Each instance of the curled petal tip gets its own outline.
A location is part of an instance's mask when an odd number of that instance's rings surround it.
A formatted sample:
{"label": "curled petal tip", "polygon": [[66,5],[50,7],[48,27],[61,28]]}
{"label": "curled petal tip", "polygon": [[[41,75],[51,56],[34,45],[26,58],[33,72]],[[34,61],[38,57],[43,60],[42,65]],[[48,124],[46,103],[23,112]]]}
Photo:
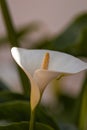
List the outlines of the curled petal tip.
{"label": "curled petal tip", "polygon": [[16,52],[17,48],[16,47],[12,47],[11,52],[13,54]]}

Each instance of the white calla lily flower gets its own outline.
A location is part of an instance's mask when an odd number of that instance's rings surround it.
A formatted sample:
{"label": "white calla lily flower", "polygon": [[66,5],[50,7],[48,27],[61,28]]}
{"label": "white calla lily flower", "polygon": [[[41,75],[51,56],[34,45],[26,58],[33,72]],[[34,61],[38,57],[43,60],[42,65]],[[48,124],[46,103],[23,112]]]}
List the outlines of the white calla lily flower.
{"label": "white calla lily flower", "polygon": [[87,69],[87,63],[84,62],[79,59],[67,54],[56,51],[44,50],[30,50],[19,48],[13,47],[11,51],[13,57],[17,63],[24,71],[27,75],[30,80],[31,84],[31,109],[34,110],[34,109],[37,105],[39,102],[41,98],[41,96],[45,88],[48,84],[50,82],[54,79],[57,78],[59,78],[65,75],[70,74],[74,74],[84,70]]}

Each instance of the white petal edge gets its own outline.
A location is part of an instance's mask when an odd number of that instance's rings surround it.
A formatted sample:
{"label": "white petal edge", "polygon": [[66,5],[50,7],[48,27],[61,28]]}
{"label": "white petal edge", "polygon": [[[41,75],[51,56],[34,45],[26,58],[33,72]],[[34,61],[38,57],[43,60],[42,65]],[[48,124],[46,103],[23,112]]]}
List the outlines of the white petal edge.
{"label": "white petal edge", "polygon": [[34,74],[35,70],[40,69],[42,61],[43,58],[46,52],[48,52],[50,54],[50,58],[48,70],[50,71],[61,72],[70,74],[77,73],[86,69],[87,69],[87,63],[84,62],[77,58],[72,56],[65,53],[47,50],[31,50],[19,48],[13,47],[11,51],[12,53],[12,55],[15,60],[26,73],[28,73],[28,72],[32,75]]}
{"label": "white petal edge", "polygon": [[28,73],[26,69],[24,69],[24,68],[21,64],[21,62],[19,61],[21,61],[18,51],[16,51],[16,48],[12,48],[11,50],[13,58],[14,58],[17,63],[24,71],[27,75],[30,81],[31,85],[31,94],[30,98],[31,110],[33,111],[38,104],[40,100],[41,96],[39,88],[33,79],[33,78],[29,72]]}

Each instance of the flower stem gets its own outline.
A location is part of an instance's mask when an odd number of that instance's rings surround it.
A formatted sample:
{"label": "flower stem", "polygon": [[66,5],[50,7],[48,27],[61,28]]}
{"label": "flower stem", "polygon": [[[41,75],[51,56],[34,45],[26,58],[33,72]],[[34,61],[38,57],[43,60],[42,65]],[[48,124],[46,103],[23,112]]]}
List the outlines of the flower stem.
{"label": "flower stem", "polygon": [[[0,4],[3,18],[7,32],[10,45],[13,47],[14,46],[19,47],[19,40],[18,39],[16,30],[13,22],[11,17],[8,5],[6,0],[0,0]],[[23,89],[23,90],[25,94],[28,93],[29,89],[29,85],[28,78],[27,77],[21,69],[17,66],[17,67],[19,74]]]}
{"label": "flower stem", "polygon": [[87,121],[86,123],[87,119],[87,73],[86,76],[83,86],[83,89],[81,94],[80,97],[81,95],[80,103],[80,107],[79,105],[80,110],[79,111],[78,122],[78,126],[80,130],[86,130],[87,128]]}
{"label": "flower stem", "polygon": [[30,123],[29,130],[35,130],[35,115],[36,109],[32,111],[31,109],[31,114]]}
{"label": "flower stem", "polygon": [[9,41],[11,44],[11,46],[19,46],[19,44],[17,38],[15,29],[13,23],[10,13],[6,0],[0,0],[1,7],[2,11],[2,15],[4,20],[4,24],[5,24],[8,36],[9,40]]}

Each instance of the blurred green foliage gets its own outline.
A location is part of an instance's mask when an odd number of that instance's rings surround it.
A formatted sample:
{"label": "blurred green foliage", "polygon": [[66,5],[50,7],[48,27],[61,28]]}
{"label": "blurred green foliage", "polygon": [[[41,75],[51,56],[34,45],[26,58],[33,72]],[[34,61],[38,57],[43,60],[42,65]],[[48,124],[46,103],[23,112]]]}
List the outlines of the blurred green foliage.
{"label": "blurred green foliage", "polygon": [[[51,110],[48,112],[47,108],[42,107],[44,106],[39,106],[38,111],[37,109],[36,120],[37,122],[41,122],[36,124],[36,130],[78,130],[86,130],[87,128],[85,127],[87,123],[87,74],[83,85],[82,90],[80,94],[77,98],[71,98],[67,96],[63,95],[58,96],[59,105],[58,106],[58,111],[51,111]],[[29,101],[30,97],[29,95],[30,89],[30,85],[28,80],[24,73],[18,68],[19,74],[20,75],[23,86],[24,94],[14,93],[9,90],[9,87],[2,82],[0,80],[0,130],[15,130],[13,129],[20,130],[29,129],[30,109]],[[32,48],[43,49],[48,49],[65,52],[77,56],[82,56],[87,58],[87,13],[85,13],[78,16],[68,25],[64,31],[57,35],[51,38],[43,39],[42,41],[38,41]],[[11,46],[21,46],[20,42],[28,33],[28,35],[35,31],[39,29],[39,24],[37,23],[31,23],[22,27],[18,29],[16,29],[10,15],[10,12],[7,5],[5,0],[0,0],[0,3],[4,20],[6,29],[7,29],[7,35],[5,36],[0,36],[0,45],[5,44],[11,44]],[[63,107],[63,110],[61,110],[61,103]],[[8,122],[7,123],[2,123],[2,121]],[[39,124],[42,123],[44,124]]]}
{"label": "blurred green foliage", "polygon": [[0,91],[7,90],[9,90],[7,85],[0,80]]}
{"label": "blurred green foliage", "polygon": [[53,50],[66,52],[73,55],[78,56],[82,56],[87,57],[87,13],[86,13],[84,14],[83,14],[79,16],[69,24],[65,30],[51,39],[48,39],[45,43],[45,41],[41,43],[37,44],[39,45],[35,47],[42,49],[44,49],[42,48],[47,49],[51,49]]}
{"label": "blurred green foliage", "polygon": [[[13,123],[8,125],[2,126],[0,126],[0,130],[16,130],[14,129],[19,130],[26,130],[24,129],[29,130],[29,122],[21,122],[19,123]],[[55,130],[49,126],[48,126],[44,124],[37,123],[35,129],[36,130]]]}

